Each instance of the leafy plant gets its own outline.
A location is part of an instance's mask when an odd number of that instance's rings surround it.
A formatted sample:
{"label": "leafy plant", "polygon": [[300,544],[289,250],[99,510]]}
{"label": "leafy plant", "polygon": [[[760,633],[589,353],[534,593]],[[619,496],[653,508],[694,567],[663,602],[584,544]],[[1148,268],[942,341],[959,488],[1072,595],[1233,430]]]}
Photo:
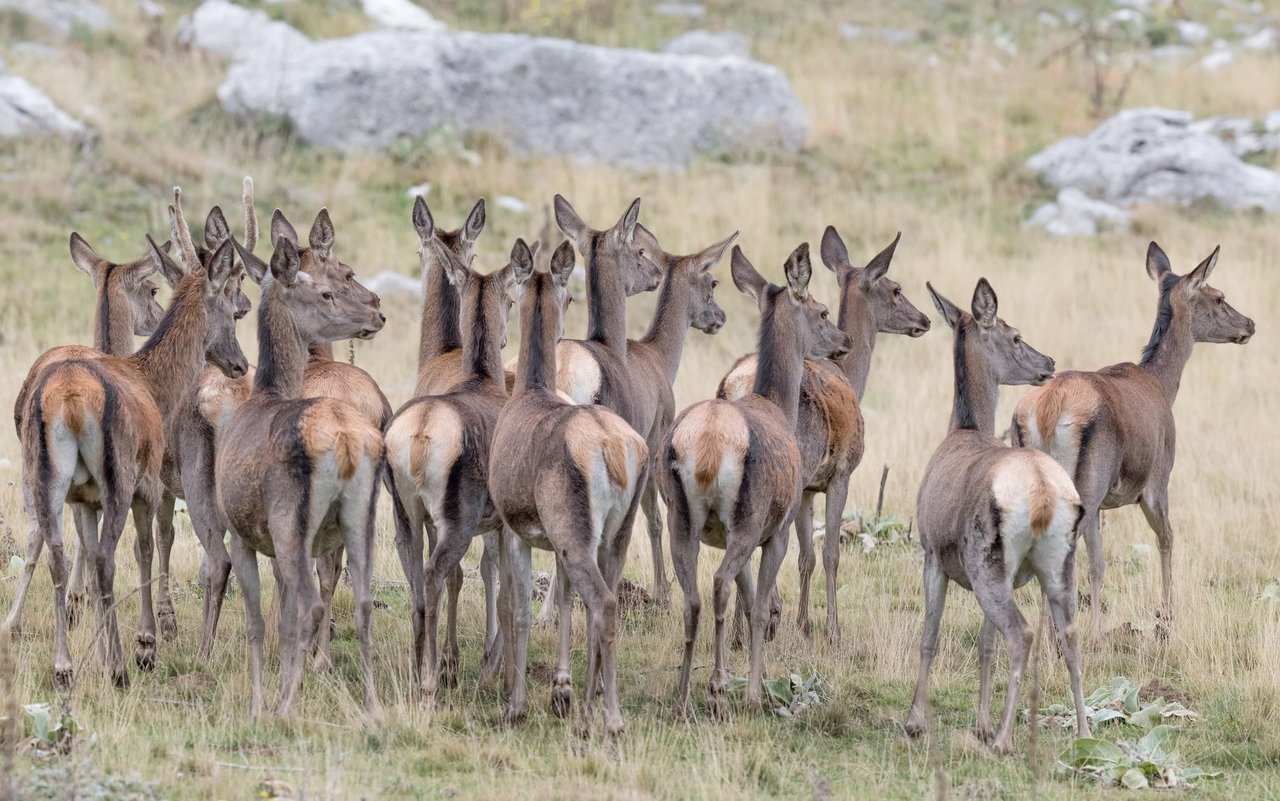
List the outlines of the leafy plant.
{"label": "leafy plant", "polygon": [[1173,748],[1177,733],[1176,729],[1167,725],[1160,725],[1153,728],[1137,741],[1120,740],[1117,744],[1098,738],[1078,738],[1060,755],[1058,761],[1061,768],[1092,780],[1133,789],[1169,789],[1193,787],[1199,781],[1222,777],[1222,772],[1208,772],[1196,767],[1181,764],[1181,756]]}
{"label": "leafy plant", "polygon": [[864,554],[869,554],[880,546],[898,546],[911,542],[911,524],[900,522],[892,512],[876,518],[863,512],[857,512],[846,517],[841,533],[851,538],[856,536],[861,543]]}
{"label": "leafy plant", "polygon": [[[1095,727],[1107,722],[1120,722],[1149,731],[1168,721],[1196,721],[1201,719],[1197,713],[1178,702],[1168,702],[1162,696],[1143,707],[1140,700],[1140,686],[1126,677],[1115,677],[1108,683],[1097,688],[1085,698],[1086,712],[1091,726]],[[1058,725],[1065,729],[1075,726],[1075,710],[1072,704],[1056,703],[1040,709],[1039,715],[1045,725]],[[1024,718],[1029,717],[1029,710],[1024,710]]]}
{"label": "leafy plant", "polygon": [[1280,603],[1280,578],[1276,578],[1268,582],[1257,598],[1258,602]]}
{"label": "leafy plant", "polygon": [[89,762],[79,763],[61,760],[35,768],[30,776],[19,782],[17,797],[29,801],[64,801],[69,798],[78,801],[157,801],[161,798],[160,791],[155,785],[132,776],[108,776]]}
{"label": "leafy plant", "polygon": [[827,687],[825,681],[816,674],[812,674],[806,679],[797,674],[793,673],[788,676],[764,681],[764,687],[774,705],[774,712],[781,717],[792,717],[822,703],[826,697]]}
{"label": "leafy plant", "polygon": [[25,704],[22,708],[25,724],[25,734],[36,753],[40,755],[61,754],[69,753],[74,736],[80,731],[80,726],[66,709],[56,713],[50,704],[46,703]]}

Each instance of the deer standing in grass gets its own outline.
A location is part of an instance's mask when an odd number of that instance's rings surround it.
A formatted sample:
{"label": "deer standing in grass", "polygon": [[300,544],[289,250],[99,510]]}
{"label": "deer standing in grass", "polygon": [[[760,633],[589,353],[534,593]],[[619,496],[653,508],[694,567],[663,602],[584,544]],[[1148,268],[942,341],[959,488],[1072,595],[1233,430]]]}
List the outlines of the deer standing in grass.
{"label": "deer standing in grass", "polygon": [[[728,681],[726,617],[732,581],[745,598],[752,598],[750,611],[751,665],[746,692],[747,704],[759,708],[762,698],[764,628],[768,615],[768,601],[787,548],[787,528],[793,519],[803,485],[803,466],[795,435],[804,360],[840,357],[852,347],[851,338],[831,322],[826,308],[808,293],[811,269],[807,242],[799,246],[785,261],[786,288],[767,283],[735,245],[730,266],[736,287],[756,300],[761,313],[758,367],[752,393],[738,400],[710,399],[687,408],[675,421],[656,460],[657,483],[668,510],[672,564],[684,595],[684,653],[675,705],[677,715],[688,716],[690,675],[701,606],[697,575],[700,542],[725,551],[713,582],[715,641],[708,710],[716,718],[725,714]],[[750,559],[757,547],[762,549],[758,583],[753,587]]]}
{"label": "deer standing in grass", "polygon": [[[916,690],[905,728],[914,737],[927,729],[929,674],[936,651],[947,589],[951,581],[973,591],[985,616],[979,636],[980,685],[976,735],[999,753],[1011,752],[1020,683],[1034,636],[1014,600],[1014,590],[1036,577],[1063,640],[1062,653],[1068,669],[1077,719],[1077,736],[1086,737],[1089,731],[1082,691],[1074,583],[1075,530],[1081,515],[1080,499],[1067,473],[1054,461],[1040,452],[1007,447],[993,435],[999,385],[1042,384],[1053,375],[1054,361],[1025,343],[1019,332],[997,316],[997,297],[986,279],[979,280],[968,314],[927,286],[936,306],[953,332],[955,394],[948,434],[931,457],[917,495],[917,519],[924,560],[925,617]],[[999,730],[992,732],[990,721],[991,671],[997,631],[1005,637],[1010,651],[1010,672]]]}
{"label": "deer standing in grass", "polygon": [[[499,414],[508,398],[502,361],[510,299],[507,291],[527,280],[533,269],[534,255],[523,240],[517,239],[506,267],[487,276],[474,272],[443,244],[429,242],[459,296],[461,330],[467,332],[462,345],[462,363],[468,378],[446,393],[416,398],[397,411],[385,434],[387,463],[391,471],[397,548],[413,596],[414,676],[427,698],[434,698],[438,683],[455,686],[459,667],[456,619],[456,593],[451,593],[445,655],[438,654],[438,624],[440,600],[446,578],[455,574],[476,533],[497,534],[500,524],[489,497],[488,480],[491,442]],[[422,530],[425,522],[436,532],[424,570]],[[486,636],[486,649],[493,644]]]}
{"label": "deer standing in grass", "polygon": [[[265,270],[258,321],[259,359],[252,393],[230,416],[219,436],[214,467],[218,510],[232,533],[232,559],[245,604],[250,655],[251,711],[256,717],[263,712],[262,668],[264,627],[256,553],[271,556],[282,601],[280,614],[281,680],[276,713],[288,717],[300,690],[306,651],[319,635],[326,604],[316,586],[312,561],[344,547],[355,596],[355,612],[366,713],[379,713],[372,672],[370,573],[374,532],[375,503],[383,456],[381,432],[348,403],[328,398],[301,398],[309,344],[348,338],[372,338],[386,322],[376,303],[355,302],[340,282],[300,271],[299,248],[282,236],[276,241],[268,274]],[[332,245],[332,227],[323,225],[324,239],[317,243],[324,252]],[[241,249],[241,259],[254,257]]]}
{"label": "deer standing in grass", "polygon": [[[860,463],[864,450],[864,425],[860,408],[878,332],[919,337],[929,329],[931,321],[904,296],[899,284],[886,276],[901,235],[862,268],[851,265],[845,244],[835,228],[829,225],[824,233],[821,250],[822,262],[839,277],[840,301],[837,326],[851,337],[853,345],[849,353],[834,361],[805,360],[796,434],[807,479],[795,520],[799,551],[800,591],[796,624],[807,638],[811,633],[809,601],[810,584],[816,565],[813,537],[813,503],[815,494],[823,492],[826,499],[823,561],[826,580],[826,637],[833,645],[840,642],[837,587],[842,522],[851,474]],[[759,362],[755,353],[740,358],[721,382],[717,396],[736,401],[751,392]],[[771,598],[771,624],[765,638],[771,639],[775,607],[780,615],[780,598]],[[740,624],[740,614],[735,614],[735,629]],[[746,610],[740,599],[736,612]]]}
{"label": "deer standing in grass", "polygon": [[507,721],[521,721],[527,713],[526,670],[530,615],[530,547],[555,551],[562,590],[559,663],[553,680],[552,710],[559,715],[567,714],[571,703],[569,590],[582,597],[588,620],[587,677],[580,722],[584,729],[591,724],[598,680],[603,688],[605,730],[614,736],[625,728],[617,693],[618,587],[641,491],[647,478],[649,459],[645,442],[623,418],[604,407],[572,405],[556,393],[557,348],[574,260],[573,244],[565,240],[552,255],[549,273],[534,272],[527,281],[520,300],[521,343],[514,393],[499,416],[491,448],[488,483],[491,499],[505,526],[503,537],[504,648],[509,690]]}
{"label": "deer standing in grass", "polygon": [[131,506],[134,511],[140,579],[141,619],[136,641],[135,662],[146,671],[155,664],[155,621],[151,601],[151,519],[161,494],[160,468],[164,449],[164,431],[207,358],[234,377],[248,368],[234,334],[239,269],[229,243],[216,252],[208,268],[193,269],[179,281],[170,307],[154,333],[134,356],[72,359],[47,366],[35,380],[23,417],[24,481],[35,511],[40,536],[50,547],[56,625],[55,684],[70,688],[73,678],[67,635],[66,573],[62,529],[62,507],[67,501],[100,507],[103,527],[86,526],[81,536],[96,579],[95,601],[106,641],[108,664],[117,687],[129,684],[118,632],[114,595],[115,551]]}
{"label": "deer standing in grass", "polygon": [[[23,417],[31,390],[42,370],[51,364],[76,359],[91,359],[103,356],[127,357],[133,352],[134,336],[150,337],[165,313],[155,298],[159,287],[150,279],[160,267],[151,252],[137,261],[117,264],[104,259],[77,233],[71,233],[69,246],[73,264],[93,280],[96,294],[93,325],[94,346],[72,345],[56,346],[43,353],[31,366],[17,395],[14,411],[15,427],[20,441],[24,434]],[[33,527],[29,536],[27,558],[5,626],[14,633],[19,630],[22,611],[44,544],[36,526],[35,510],[30,498],[23,498]],[[86,597],[84,587],[85,549],[79,545],[74,552],[68,596],[68,623],[73,629]],[[99,526],[99,511],[91,505],[73,504],[72,514],[79,542],[86,541],[79,535],[90,525]],[[180,269],[172,274],[167,268],[162,274],[166,282],[175,287],[183,274]],[[171,243],[165,242],[159,249],[166,252]]]}
{"label": "deer standing in grass", "polygon": [[1218,260],[1218,247],[1187,276],[1175,275],[1163,250],[1153,241],[1148,248],[1146,270],[1159,289],[1158,311],[1152,333],[1139,364],[1122,363],[1093,372],[1065,371],[1048,384],[1025,395],[1018,405],[1013,418],[1014,444],[1047,452],[1072,476],[1085,510],[1081,528],[1089,556],[1090,599],[1097,622],[1103,613],[1102,588],[1105,560],[1101,542],[1099,511],[1138,503],[1159,544],[1163,590],[1159,632],[1166,633],[1173,616],[1172,555],[1173,533],[1169,518],[1168,486],[1175,455],[1175,426],[1172,410],[1184,369],[1196,342],[1247,344],[1255,332],[1255,323],[1228,304],[1222,292],[1206,284]]}

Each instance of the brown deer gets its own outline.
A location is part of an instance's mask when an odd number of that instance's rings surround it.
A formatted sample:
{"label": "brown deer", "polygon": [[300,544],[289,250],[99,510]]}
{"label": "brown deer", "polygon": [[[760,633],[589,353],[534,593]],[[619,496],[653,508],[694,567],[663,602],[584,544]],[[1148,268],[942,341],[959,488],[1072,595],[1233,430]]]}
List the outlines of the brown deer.
{"label": "brown deer", "polygon": [[[326,606],[314,579],[312,561],[344,546],[355,595],[355,612],[366,713],[377,716],[379,709],[372,675],[370,582],[375,506],[383,454],[381,432],[347,403],[328,398],[301,398],[309,344],[353,337],[372,338],[386,322],[376,303],[356,303],[340,282],[302,272],[299,249],[285,237],[277,238],[258,315],[259,359],[252,393],[230,416],[219,436],[214,469],[218,510],[232,535],[232,559],[245,604],[250,655],[251,711],[256,717],[263,712],[262,661],[264,627],[256,553],[273,557],[282,610],[280,615],[281,681],[276,713],[287,717],[300,690],[306,649],[317,640]],[[332,227],[322,209],[311,248],[326,256],[332,245]],[[240,248],[241,259],[256,258]]]}
{"label": "brown deer", "polygon": [[[488,481],[490,446],[498,417],[507,398],[501,354],[511,302],[507,291],[527,280],[533,269],[534,255],[522,239],[517,239],[506,267],[487,276],[474,272],[441,242],[430,243],[459,295],[461,330],[467,332],[462,345],[462,365],[469,377],[446,394],[414,398],[398,411],[385,432],[386,456],[392,479],[397,549],[413,596],[414,672],[427,698],[434,698],[438,682],[455,686],[459,665],[456,593],[451,591],[446,648],[442,659],[438,652],[438,623],[440,600],[446,577],[454,575],[474,536],[481,531],[497,533],[500,523],[489,498]],[[428,520],[435,535],[428,560],[423,568],[423,526]],[[485,648],[493,645],[486,632]]]}
{"label": "brown deer", "polygon": [[[968,314],[928,286],[936,307],[954,333],[955,396],[948,434],[931,457],[917,495],[917,518],[924,559],[925,622],[921,641],[918,680],[905,730],[914,737],[927,729],[928,679],[937,644],[947,589],[951,580],[974,593],[985,617],[979,636],[980,676],[977,735],[999,753],[1010,753],[1020,683],[1034,636],[1014,600],[1014,590],[1036,577],[1063,640],[1062,653],[1068,669],[1077,718],[1077,736],[1086,737],[1089,731],[1081,684],[1080,658],[1075,621],[1074,567],[1075,529],[1080,519],[1080,500],[1067,473],[1046,454],[1007,447],[993,435],[999,385],[1042,384],[1053,375],[1054,361],[1027,344],[1016,329],[997,316],[997,297],[985,277],[978,282]],[[1001,724],[993,736],[990,720],[991,668],[997,630],[1006,638],[1010,652],[1010,672]]]}
{"label": "brown deer", "polygon": [[[14,406],[15,427],[20,440],[24,433],[23,416],[31,390],[41,372],[50,364],[75,359],[92,359],[103,355],[125,357],[133,352],[134,336],[150,337],[165,313],[156,299],[158,287],[150,278],[160,267],[150,253],[137,261],[117,264],[101,258],[79,234],[72,232],[69,245],[73,264],[93,280],[96,294],[93,325],[94,346],[66,345],[50,348],[34,362],[20,387]],[[12,631],[18,631],[25,600],[45,542],[35,526],[36,514],[30,498],[26,498],[26,506],[33,528],[29,536],[27,558],[5,626]],[[74,553],[68,601],[68,624],[75,627],[79,610],[85,599],[83,579],[85,558],[84,547],[77,547]],[[91,525],[98,527],[98,512],[93,507],[74,504],[72,512],[79,542],[85,542],[79,535],[89,523],[82,515],[92,515]],[[182,278],[182,271],[172,272],[166,269],[161,273],[172,288]],[[167,241],[159,248],[167,253],[171,243]]]}
{"label": "brown deer", "polygon": [[1123,363],[1092,372],[1065,371],[1044,387],[1026,394],[1017,406],[1013,421],[1013,443],[1047,452],[1072,476],[1084,507],[1084,517],[1080,527],[1088,550],[1090,587],[1095,621],[1103,614],[1102,587],[1105,560],[1101,544],[1099,511],[1138,503],[1159,542],[1163,591],[1159,633],[1165,636],[1173,615],[1172,557],[1173,537],[1168,508],[1168,485],[1175,455],[1175,427],[1172,407],[1195,342],[1247,344],[1255,332],[1255,323],[1230,306],[1222,292],[1206,284],[1218,259],[1218,247],[1190,273],[1182,277],[1173,273],[1165,252],[1153,241],[1147,252],[1146,270],[1159,287],[1158,311],[1152,333],[1139,364]]}
{"label": "brown deer", "polygon": [[[531,547],[555,551],[566,606],[572,590],[582,598],[588,615],[587,677],[581,712],[582,729],[590,727],[598,680],[603,688],[605,730],[611,737],[625,728],[617,694],[618,585],[649,460],[645,442],[625,420],[605,407],[571,405],[555,392],[556,344],[562,333],[562,315],[574,261],[573,244],[565,240],[552,255],[549,273],[535,272],[527,281],[520,302],[521,343],[514,394],[500,413],[492,441],[488,480],[492,502],[505,525],[503,540],[504,649],[509,691],[507,721],[523,721],[528,707],[525,683],[530,616]],[[559,663],[553,680],[552,709],[557,715],[567,714],[571,701],[569,609],[561,609]]]}
{"label": "brown deer", "polygon": [[[684,595],[684,653],[675,705],[677,715],[689,715],[689,682],[701,605],[697,576],[700,542],[726,551],[713,581],[715,641],[708,710],[716,718],[725,714],[728,679],[725,621],[732,581],[736,580],[742,596],[753,599],[751,606],[751,667],[746,692],[747,704],[758,707],[762,702],[763,640],[768,600],[787,547],[787,529],[793,519],[803,485],[802,460],[795,436],[804,359],[838,358],[851,348],[851,338],[831,322],[826,308],[808,293],[811,270],[807,242],[791,253],[784,266],[787,287],[770,285],[735,245],[730,266],[736,288],[755,299],[762,315],[759,330],[759,365],[752,393],[737,401],[714,399],[694,404],[679,415],[666,438],[656,464],[657,485],[667,506],[672,564]],[[753,589],[749,558],[758,547],[762,549],[758,584]]]}
{"label": "brown deer", "polygon": [[73,678],[67,636],[66,574],[62,529],[62,506],[66,501],[100,507],[103,518],[102,530],[86,525],[82,546],[93,560],[99,619],[104,630],[112,678],[118,687],[128,687],[128,678],[117,628],[114,591],[115,553],[131,505],[134,513],[140,574],[141,618],[134,659],[142,669],[152,669],[155,658],[155,623],[151,600],[151,519],[160,495],[160,470],[164,447],[164,427],[172,418],[207,357],[230,375],[242,374],[248,366],[233,333],[240,273],[230,246],[224,244],[207,269],[191,270],[179,283],[168,311],[145,345],[129,358],[107,357],[69,360],[50,365],[36,379],[23,415],[24,480],[33,503],[40,535],[50,547],[56,622],[55,684],[70,688]]}
{"label": "brown deer", "polygon": [[[837,326],[852,337],[853,349],[836,361],[806,361],[801,386],[797,438],[807,479],[795,520],[799,551],[800,591],[796,624],[807,638],[811,633],[808,598],[816,561],[813,537],[813,496],[820,492],[826,497],[823,561],[826,580],[827,640],[835,645],[840,642],[837,596],[841,528],[851,475],[860,463],[864,450],[864,424],[860,409],[878,333],[920,336],[930,329],[930,320],[903,295],[899,284],[886,276],[902,234],[861,269],[853,266],[842,238],[832,225],[824,231],[821,250],[822,262],[839,277],[840,301]],[[735,401],[752,391],[757,367],[756,353],[740,358],[722,380],[716,396]],[[771,598],[771,616],[765,639],[771,639],[775,613],[781,614],[780,597]],[[736,607],[735,628],[739,627],[744,606],[741,602]]]}

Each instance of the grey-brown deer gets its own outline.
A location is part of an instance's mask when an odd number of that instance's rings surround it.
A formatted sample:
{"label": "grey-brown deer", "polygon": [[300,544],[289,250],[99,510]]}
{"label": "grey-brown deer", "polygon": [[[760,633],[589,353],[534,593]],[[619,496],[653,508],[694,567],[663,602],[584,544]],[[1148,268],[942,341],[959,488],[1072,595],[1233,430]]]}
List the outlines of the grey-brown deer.
{"label": "grey-brown deer", "polygon": [[[974,592],[984,617],[979,636],[980,686],[977,719],[977,736],[1000,753],[1011,752],[1019,687],[1034,636],[1014,601],[1014,590],[1036,577],[1062,638],[1061,650],[1068,669],[1075,708],[1077,736],[1088,737],[1089,729],[1082,691],[1074,583],[1075,529],[1081,517],[1080,499],[1064,469],[1039,451],[1009,448],[993,435],[999,385],[1042,384],[1053,375],[1054,361],[1025,343],[1019,331],[997,316],[998,298],[985,278],[977,285],[968,314],[928,286],[936,307],[954,333],[953,347],[955,392],[949,432],[930,459],[917,495],[917,518],[924,559],[925,614],[917,686],[905,730],[914,737],[927,730],[929,674],[936,651],[947,589],[950,581]],[[1000,727],[993,733],[990,721],[991,671],[997,631],[1004,636],[1010,651],[1010,672]]]}
{"label": "grey-brown deer", "polygon": [[1255,332],[1255,323],[1228,304],[1223,293],[1207,284],[1218,259],[1218,248],[1185,277],[1174,274],[1164,251],[1153,241],[1147,252],[1146,270],[1159,289],[1156,322],[1139,364],[1121,363],[1093,372],[1065,371],[1044,387],[1030,392],[1018,403],[1013,420],[1013,443],[1047,452],[1073,477],[1085,510],[1080,528],[1088,550],[1091,600],[1096,622],[1103,614],[1102,589],[1105,560],[1101,540],[1099,511],[1138,503],[1158,540],[1163,588],[1158,632],[1166,636],[1173,617],[1172,528],[1169,518],[1168,487],[1175,456],[1175,424],[1172,410],[1184,370],[1196,342],[1247,344]]}
{"label": "grey-brown deer", "polygon": [[[396,413],[385,434],[387,462],[391,473],[396,529],[396,546],[413,596],[414,676],[426,697],[434,698],[438,685],[455,686],[459,667],[457,636],[457,592],[451,589],[445,652],[441,658],[438,647],[438,621],[441,595],[446,578],[458,575],[461,561],[477,532],[497,534],[500,523],[489,497],[488,482],[490,447],[498,417],[508,397],[501,356],[511,302],[508,291],[527,280],[533,269],[533,253],[523,240],[517,239],[506,267],[487,275],[476,273],[442,243],[429,243],[459,294],[461,330],[467,332],[462,345],[462,363],[467,378],[446,393],[414,398]],[[434,532],[430,554],[424,569],[423,524]],[[486,631],[485,649],[494,644]]]}
{"label": "grey-brown deer", "polygon": [[56,621],[55,683],[69,688],[74,678],[67,639],[66,570],[62,530],[62,507],[67,501],[101,508],[103,527],[85,526],[82,545],[91,556],[98,615],[106,644],[109,669],[117,686],[126,688],[129,680],[118,633],[114,593],[115,551],[131,506],[134,511],[140,579],[141,616],[134,659],[143,670],[155,667],[155,624],[150,583],[152,537],[150,523],[161,492],[160,472],[165,430],[207,358],[231,375],[242,374],[248,366],[235,338],[234,327],[239,280],[230,245],[221,248],[207,269],[191,270],[178,284],[172,303],[156,330],[134,356],[74,359],[49,365],[36,378],[23,417],[24,480],[41,536],[50,549]]}
{"label": "grey-brown deer", "polygon": [[[617,693],[618,602],[616,593],[649,460],[645,442],[623,418],[603,406],[574,406],[555,393],[556,343],[562,332],[562,316],[574,261],[573,245],[566,240],[553,253],[549,273],[534,272],[528,280],[519,303],[521,334],[518,368],[513,395],[501,412],[493,438],[489,468],[490,497],[504,524],[503,545],[503,641],[509,693],[507,719],[513,722],[524,719],[528,706],[525,683],[530,616],[530,547],[555,551],[564,600],[571,598],[570,589],[583,599],[588,619],[587,677],[581,712],[581,727],[590,727],[598,680],[603,689],[605,730],[612,737],[625,728]],[[553,681],[552,710],[566,715],[571,702],[569,609],[561,609],[559,662]]]}
{"label": "grey-brown deer", "polygon": [[[878,333],[920,336],[930,328],[930,320],[903,295],[900,284],[886,276],[902,234],[861,269],[851,265],[845,244],[836,229],[829,225],[824,233],[821,250],[822,262],[839,277],[840,301],[837,326],[851,337],[853,345],[849,353],[837,360],[806,360],[800,395],[797,438],[807,479],[795,520],[799,551],[800,590],[796,623],[807,638],[812,633],[809,612],[810,581],[817,565],[813,537],[813,505],[815,493],[824,492],[826,501],[823,561],[826,583],[826,635],[829,643],[840,643],[837,591],[841,530],[851,474],[860,463],[865,448],[864,423],[860,408]],[[756,353],[740,358],[721,382],[717,397],[739,399],[751,391],[757,368]],[[780,598],[772,598],[770,624],[774,625],[774,609],[780,610]],[[735,629],[739,624],[739,615],[735,613]],[[736,612],[746,608],[739,602]]]}
{"label": "grey-brown deer", "polygon": [[[282,601],[280,619],[281,681],[276,710],[281,717],[289,715],[301,687],[306,650],[319,636],[326,605],[316,586],[312,561],[344,546],[355,597],[355,611],[365,712],[376,716],[380,710],[373,682],[371,631],[371,568],[375,506],[383,455],[381,432],[347,403],[328,398],[301,398],[309,344],[348,338],[372,338],[386,322],[376,303],[359,303],[342,290],[342,283],[300,272],[299,248],[283,236],[276,240],[268,275],[264,270],[263,294],[258,317],[259,361],[252,394],[230,416],[218,440],[215,469],[218,511],[232,533],[232,559],[245,604],[250,651],[251,713],[263,713],[262,664],[264,627],[256,553],[271,556]],[[322,226],[326,236],[313,244],[326,253],[332,244],[331,226]],[[256,258],[240,249],[241,259]]]}
{"label": "grey-brown deer", "polygon": [[469,378],[462,357],[463,340],[459,328],[459,289],[450,283],[448,269],[435,245],[442,247],[464,265],[470,263],[476,241],[486,222],[485,201],[481,199],[477,201],[460,229],[449,231],[437,227],[429,208],[422,196],[417,196],[413,207],[412,220],[421,242],[419,253],[422,270],[423,308],[421,320],[417,381],[413,397],[443,394]]}
{"label": "grey-brown deer", "polygon": [[[809,294],[811,268],[807,242],[793,251],[784,264],[787,287],[771,285],[760,275],[735,245],[730,266],[736,288],[755,299],[761,313],[758,344],[759,364],[752,393],[739,400],[712,399],[690,406],[676,419],[655,462],[658,487],[667,506],[672,563],[684,596],[684,653],[675,703],[677,715],[688,716],[690,673],[701,608],[697,574],[700,543],[725,550],[715,574],[712,593],[715,622],[714,657],[707,708],[713,717],[724,716],[728,682],[726,617],[732,581],[750,604],[751,667],[746,690],[746,703],[757,708],[762,701],[764,627],[768,614],[767,603],[787,548],[787,528],[792,522],[803,485],[803,466],[795,435],[804,360],[840,357],[851,348],[851,338],[831,322],[826,308]],[[753,586],[749,560],[757,548],[762,549],[758,582]]]}

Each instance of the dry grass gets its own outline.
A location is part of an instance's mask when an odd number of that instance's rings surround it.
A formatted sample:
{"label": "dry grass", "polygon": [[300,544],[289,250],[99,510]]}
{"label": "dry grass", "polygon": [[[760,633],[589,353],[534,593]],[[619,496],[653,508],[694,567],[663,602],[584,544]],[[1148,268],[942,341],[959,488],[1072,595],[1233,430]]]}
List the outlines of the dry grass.
{"label": "dry grass", "polygon": [[[1144,209],[1135,233],[1094,241],[1057,242],[1018,228],[1025,209],[1046,195],[1017,165],[1040,145],[1090,127],[1079,65],[1042,62],[1055,37],[1024,35],[1022,55],[996,52],[981,15],[827,5],[795,9],[760,0],[743,8],[711,2],[710,19],[750,32],[757,56],[784,67],[809,109],[814,135],[803,154],[726,163],[703,161],[684,173],[636,173],[560,160],[516,158],[488,140],[407,142],[389,155],[339,156],[225,120],[212,96],[223,67],[140,28],[66,42],[74,56],[56,63],[4,52],[11,71],[30,76],[103,134],[86,154],[56,144],[10,143],[0,152],[1,198],[0,408],[7,408],[29,363],[50,344],[88,340],[90,286],[68,266],[64,241],[73,228],[112,258],[136,258],[145,230],[161,234],[167,189],[179,182],[192,210],[217,202],[234,208],[241,175],[254,174],[261,206],[281,205],[300,223],[323,204],[334,210],[340,254],[360,271],[417,271],[406,186],[430,179],[436,221],[456,226],[475,196],[518,195],[535,207],[526,218],[491,208],[478,263],[496,267],[515,235],[537,235],[543,199],[561,191],[596,225],[613,221],[634,194],[646,198],[641,217],[671,251],[688,252],[741,228],[743,248],[759,267],[775,273],[788,250],[834,222],[854,252],[867,258],[903,230],[893,274],[926,313],[925,278],[960,303],[981,274],[994,282],[1003,315],[1064,368],[1090,368],[1136,357],[1149,332],[1156,296],[1142,266],[1146,242],[1156,237],[1182,271],[1223,243],[1215,284],[1261,326],[1249,347],[1200,346],[1187,371],[1175,413],[1182,430],[1172,490],[1178,623],[1166,648],[1151,633],[1159,579],[1154,557],[1135,556],[1134,543],[1155,543],[1136,508],[1105,515],[1112,623],[1132,622],[1138,635],[1095,643],[1085,655],[1087,686],[1120,674],[1167,683],[1189,694],[1207,721],[1186,730],[1181,749],[1193,762],[1227,771],[1227,780],[1199,791],[1205,797],[1280,798],[1280,611],[1253,601],[1267,579],[1280,573],[1280,492],[1271,389],[1280,384],[1280,355],[1268,313],[1280,306],[1280,228],[1272,217]],[[788,626],[767,652],[769,671],[819,672],[834,685],[832,701],[803,721],[783,721],[741,713],[724,726],[672,724],[668,711],[679,654],[678,614],[638,614],[625,626],[621,674],[628,735],[616,749],[579,743],[535,691],[533,719],[521,732],[502,729],[498,694],[475,686],[481,585],[472,571],[464,595],[464,677],[441,711],[427,711],[407,699],[409,632],[387,515],[382,516],[376,573],[387,608],[376,613],[377,662],[388,722],[366,728],[359,719],[349,607],[340,608],[335,674],[310,677],[294,722],[248,721],[240,599],[230,599],[213,661],[194,663],[199,551],[183,519],[175,561],[180,640],[162,645],[160,668],[120,695],[89,658],[74,700],[86,756],[108,772],[142,774],[181,799],[248,799],[266,778],[287,782],[311,798],[737,798],[922,797],[932,786],[927,748],[904,740],[898,725],[910,699],[921,613],[918,552],[911,548],[843,559],[843,649],[806,642]],[[885,508],[910,518],[919,475],[945,427],[951,396],[949,336],[937,329],[920,341],[882,337],[864,405],[869,447],[851,488],[851,506],[873,504],[882,463],[892,465]],[[956,798],[1015,798],[1033,792],[1025,763],[988,756],[969,733],[976,694],[977,607],[959,590],[948,607],[933,689],[943,737],[942,764]],[[573,33],[602,42],[651,46],[681,28],[638,3],[501,3],[491,7],[459,0],[438,7],[455,26]],[[1139,70],[1129,104],[1160,104],[1208,113],[1258,113],[1280,107],[1277,58],[1255,55],[1209,77],[1189,66]],[[708,397],[733,357],[753,347],[754,311],[725,281],[719,297],[731,320],[719,337],[691,336],[677,394],[681,404]],[[410,301],[388,299],[389,328],[356,354],[398,405],[412,388],[417,310]],[[42,569],[16,649],[18,701],[51,700],[49,582]],[[839,41],[832,18],[923,27],[934,41],[907,49]],[[0,439],[0,514],[23,541],[17,442]],[[362,27],[350,9],[321,16],[329,4],[305,3],[282,12],[314,33],[337,34]],[[1053,798],[1101,798],[1099,791],[1048,778],[1034,792]],[[644,583],[651,574],[640,530],[627,574]],[[1065,670],[1046,661],[1045,697],[1066,697]],[[780,580],[793,616],[797,573],[791,559]],[[553,660],[551,634],[537,632],[531,660]],[[644,328],[653,300],[632,302],[632,330]],[[119,587],[129,587],[136,574],[125,545]],[[72,638],[77,659],[93,650],[83,629]],[[1067,742],[1056,732],[1040,739],[1043,756]],[[1015,25],[1033,11],[1017,2],[1005,15]],[[464,144],[482,156],[474,167],[455,156]],[[1000,419],[1006,419],[1019,392],[1003,392]],[[834,298],[834,282],[822,272],[817,292]],[[137,607],[130,598],[121,612],[126,633]],[[706,668],[695,673],[697,698],[705,691]],[[132,2],[107,3],[128,20]],[[12,597],[13,581],[3,581],[0,607]],[[568,331],[585,326],[580,303]]]}

